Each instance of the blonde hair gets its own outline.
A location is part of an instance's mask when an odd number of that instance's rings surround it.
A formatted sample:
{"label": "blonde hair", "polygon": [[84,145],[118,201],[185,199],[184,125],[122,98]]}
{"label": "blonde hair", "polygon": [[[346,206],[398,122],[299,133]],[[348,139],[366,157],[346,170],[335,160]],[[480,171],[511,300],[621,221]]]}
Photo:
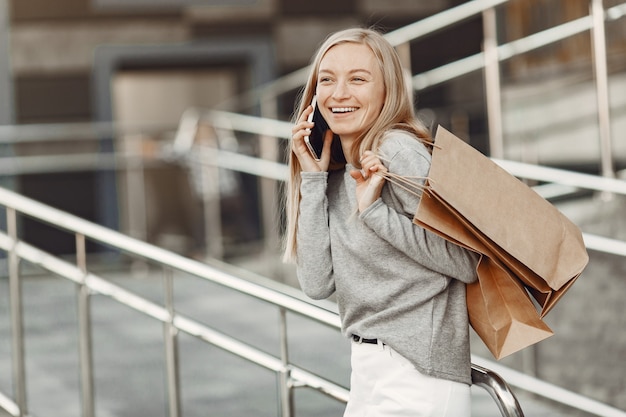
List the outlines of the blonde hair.
{"label": "blonde hair", "polygon": [[[431,142],[430,133],[416,118],[411,95],[400,60],[394,48],[378,31],[362,28],[351,28],[331,34],[319,48],[313,59],[307,81],[300,95],[300,99],[294,113],[293,122],[297,120],[310,103],[315,93],[320,62],[328,51],[336,45],[346,43],[364,44],[371,49],[378,61],[383,78],[385,93],[385,100],[380,114],[369,128],[353,143],[350,160],[357,162],[366,150],[377,150],[385,132],[395,128],[412,133],[419,140]],[[290,173],[285,200],[287,223],[286,227],[284,261],[296,261],[296,238],[300,199],[301,169],[299,161],[288,147]],[[338,164],[334,161],[334,168]]]}

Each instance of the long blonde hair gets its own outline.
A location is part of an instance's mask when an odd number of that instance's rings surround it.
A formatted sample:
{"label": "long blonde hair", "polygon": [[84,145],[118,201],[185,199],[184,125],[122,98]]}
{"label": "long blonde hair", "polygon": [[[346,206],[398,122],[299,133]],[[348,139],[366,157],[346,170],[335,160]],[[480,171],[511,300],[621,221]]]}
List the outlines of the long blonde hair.
{"label": "long blonde hair", "polygon": [[[293,122],[297,121],[304,110],[310,103],[316,91],[318,73],[321,60],[330,49],[338,44],[349,43],[363,44],[371,49],[378,61],[383,77],[385,92],[385,100],[380,114],[369,128],[353,143],[350,160],[357,162],[364,151],[378,149],[384,133],[392,129],[399,129],[412,133],[419,140],[431,142],[430,133],[415,117],[412,96],[409,92],[401,62],[395,50],[383,36],[375,30],[362,28],[351,28],[331,34],[319,48],[313,59],[307,81],[300,95],[300,99],[294,113]],[[290,175],[285,198],[287,223],[286,227],[284,261],[296,261],[296,238],[300,199],[301,169],[298,159],[288,147]]]}

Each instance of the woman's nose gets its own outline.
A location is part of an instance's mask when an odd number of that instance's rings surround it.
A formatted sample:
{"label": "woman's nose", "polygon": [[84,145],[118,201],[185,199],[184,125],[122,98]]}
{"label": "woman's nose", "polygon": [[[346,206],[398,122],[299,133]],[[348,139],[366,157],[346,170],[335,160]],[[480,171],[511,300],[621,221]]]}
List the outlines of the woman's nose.
{"label": "woman's nose", "polygon": [[350,95],[349,90],[345,84],[340,82],[336,84],[332,94],[333,98],[338,99],[346,98]]}

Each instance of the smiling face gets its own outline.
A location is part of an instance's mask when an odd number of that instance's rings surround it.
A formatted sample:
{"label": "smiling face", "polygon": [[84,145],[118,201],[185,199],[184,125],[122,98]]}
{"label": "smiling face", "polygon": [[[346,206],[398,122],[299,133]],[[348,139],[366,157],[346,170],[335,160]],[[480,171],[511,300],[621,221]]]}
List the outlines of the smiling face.
{"label": "smiling face", "polygon": [[322,114],[332,131],[340,137],[343,149],[346,156],[354,140],[370,128],[380,114],[385,98],[385,90],[383,76],[376,58],[371,49],[363,44],[349,42],[336,45],[329,49],[320,62],[316,90],[318,105]]}

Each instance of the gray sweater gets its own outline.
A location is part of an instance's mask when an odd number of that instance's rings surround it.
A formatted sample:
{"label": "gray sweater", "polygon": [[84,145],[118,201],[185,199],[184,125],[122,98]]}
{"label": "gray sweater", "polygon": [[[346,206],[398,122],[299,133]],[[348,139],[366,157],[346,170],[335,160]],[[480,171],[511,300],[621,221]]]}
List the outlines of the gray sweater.
{"label": "gray sweater", "polygon": [[[300,212],[297,235],[297,272],[302,291],[312,299],[324,299],[336,293],[343,333],[348,337],[353,334],[366,338],[377,338],[411,361],[420,372],[436,377],[471,384],[471,377],[468,320],[464,285],[475,280],[478,255],[459,247],[412,223],[420,198],[389,182],[384,185],[381,197],[359,215],[356,204],[355,181],[348,173],[353,167],[348,165],[344,170],[325,172],[302,172]],[[431,157],[424,145],[405,132],[391,131],[381,145],[380,152],[389,171],[405,176],[426,177],[429,170]]]}

